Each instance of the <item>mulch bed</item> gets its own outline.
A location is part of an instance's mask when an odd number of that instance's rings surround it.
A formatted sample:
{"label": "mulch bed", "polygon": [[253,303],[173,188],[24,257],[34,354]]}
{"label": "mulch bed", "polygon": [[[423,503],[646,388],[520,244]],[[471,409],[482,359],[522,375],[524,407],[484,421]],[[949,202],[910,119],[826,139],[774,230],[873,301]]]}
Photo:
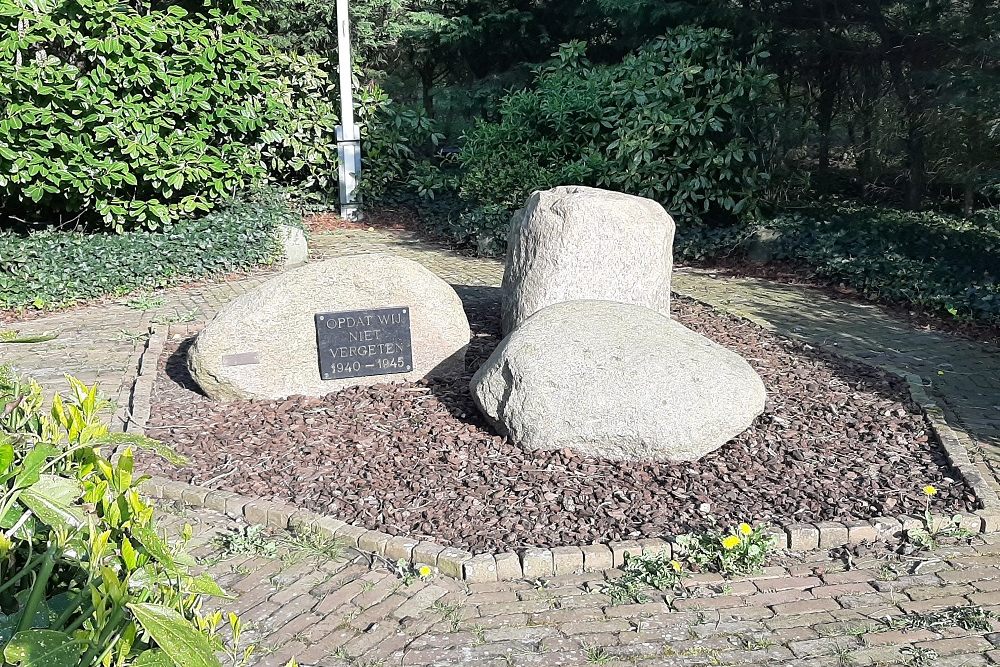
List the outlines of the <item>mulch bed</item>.
{"label": "mulch bed", "polygon": [[499,342],[498,289],[468,288],[461,291],[475,336],[467,358],[467,374],[449,380],[352,388],[320,398],[294,397],[284,400],[216,403],[199,394],[184,366],[190,340],[170,341],[160,362],[149,432],[189,458],[190,464],[176,469],[147,454],[140,461],[145,470],[199,485],[285,501],[385,533],[423,537],[476,552],[672,535],[740,521],[841,520],[924,512],[926,499],[920,489],[927,483],[939,487],[931,509],[946,513],[975,509],[975,497],[956,472],[950,469],[923,416],[909,404],[903,383],[877,370],[847,362],[682,297],[673,302],[674,316],[683,324],[744,355],[764,380],[769,396],[766,412],[744,433],[695,464],[623,463],[587,458],[570,451],[527,452],[494,433],[477,412],[468,390],[469,377]]}

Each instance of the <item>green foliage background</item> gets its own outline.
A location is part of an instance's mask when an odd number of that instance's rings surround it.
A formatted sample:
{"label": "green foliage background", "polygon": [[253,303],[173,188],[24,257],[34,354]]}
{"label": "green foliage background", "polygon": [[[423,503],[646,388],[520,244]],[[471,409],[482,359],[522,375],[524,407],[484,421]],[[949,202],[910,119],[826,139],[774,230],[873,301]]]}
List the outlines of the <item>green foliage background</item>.
{"label": "green foliage background", "polygon": [[260,13],[243,0],[194,5],[98,0],[0,0],[0,209],[11,221],[88,227],[101,226],[119,231],[141,228],[152,230],[212,209],[217,202],[250,185],[267,181],[325,187],[335,170],[335,114],[327,78],[316,55],[292,55],[279,52],[253,30]]}

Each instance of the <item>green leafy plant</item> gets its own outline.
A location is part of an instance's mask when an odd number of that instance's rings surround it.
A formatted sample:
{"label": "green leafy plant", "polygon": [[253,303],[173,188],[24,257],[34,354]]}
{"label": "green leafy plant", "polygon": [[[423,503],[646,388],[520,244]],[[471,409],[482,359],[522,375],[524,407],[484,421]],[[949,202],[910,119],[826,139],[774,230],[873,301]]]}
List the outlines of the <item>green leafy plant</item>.
{"label": "green leafy plant", "polygon": [[601,586],[601,592],[608,595],[613,604],[638,603],[646,601],[644,590],[651,588],[678,596],[686,596],[686,590],[683,585],[684,567],[680,561],[671,559],[667,554],[635,554],[627,553],[622,568],[622,575]]}
{"label": "green leafy plant", "polygon": [[520,207],[532,190],[558,185],[591,185],[657,199],[677,218],[688,224],[711,211],[732,215],[751,214],[757,209],[757,197],[767,178],[760,136],[767,121],[767,99],[773,77],[762,66],[767,54],[758,44],[744,57],[738,56],[726,31],[688,27],[674,28],[616,64],[604,66],[588,63],[582,43],[562,44],[553,64],[540,70],[532,89],[513,92],[501,101],[498,122],[481,122],[467,134],[460,156],[465,172],[461,192],[469,201],[502,205],[510,212]]}
{"label": "green leafy plant", "polygon": [[401,579],[404,585],[409,586],[415,581],[429,579],[434,575],[434,570],[431,566],[424,564],[416,565],[404,559],[398,559],[394,566],[394,574]]}
{"label": "green leafy plant", "polygon": [[432,198],[449,184],[426,159],[442,138],[433,120],[421,109],[400,104],[394,101],[379,87],[371,85],[361,89],[359,96],[359,120],[361,124],[364,153],[364,166],[360,190],[367,201],[373,203],[382,201],[397,190],[412,187],[422,197]]}
{"label": "green leafy plant", "polygon": [[[221,614],[201,615],[201,597],[226,595],[209,576],[190,574],[193,561],[183,549],[192,532],[186,527],[181,542],[172,544],[158,534],[153,508],[138,494],[143,477],[133,474],[133,446],[159,449],[159,444],[142,437],[110,434],[101,417],[107,402],[98,395],[97,386],[89,387],[69,376],[71,396],[54,395],[50,412],[43,412],[43,392],[35,381],[18,377],[5,367],[0,369],[0,506],[0,649],[5,664],[27,667],[157,666],[214,667],[220,664],[215,652],[224,649],[220,631]],[[121,450],[115,461],[104,457],[103,448]]]}
{"label": "green leafy plant", "polygon": [[[263,190],[242,197],[201,218],[182,221],[160,232],[138,231],[120,233],[75,233],[50,230],[28,233],[0,232],[0,307],[49,309],[110,295],[117,295],[169,286],[185,280],[229,273],[272,262],[280,256],[281,246],[276,234],[277,226],[284,224],[301,225],[301,219],[278,190]],[[132,302],[137,306],[151,306],[147,298]]]}
{"label": "green leafy plant", "polygon": [[704,533],[679,536],[676,541],[677,547],[677,557],[707,571],[716,571],[728,576],[748,574],[759,571],[774,547],[774,542],[764,526],[754,527],[746,523],[742,523],[728,531],[711,530]]}
{"label": "green leafy plant", "polygon": [[932,629],[950,627],[958,627],[964,630],[978,632],[989,632],[992,626],[991,621],[997,617],[996,613],[974,605],[955,606],[923,613],[912,613],[890,619],[887,623],[888,629]]}
{"label": "green leafy plant", "polygon": [[138,2],[0,0],[0,210],[22,221],[73,226],[99,225],[116,230],[157,229],[206,211],[244,187],[267,180],[323,186],[335,169],[335,114],[329,84],[317,57],[281,53],[253,31],[260,13],[244,0],[185,5]]}
{"label": "green leafy plant", "polygon": [[951,539],[962,539],[971,537],[973,533],[961,526],[961,515],[956,515],[943,522],[934,517],[930,511],[930,499],[937,494],[937,489],[932,485],[925,485],[922,490],[925,496],[924,528],[911,528],[906,531],[906,538],[908,542],[921,550],[934,550],[939,546],[942,540]]}

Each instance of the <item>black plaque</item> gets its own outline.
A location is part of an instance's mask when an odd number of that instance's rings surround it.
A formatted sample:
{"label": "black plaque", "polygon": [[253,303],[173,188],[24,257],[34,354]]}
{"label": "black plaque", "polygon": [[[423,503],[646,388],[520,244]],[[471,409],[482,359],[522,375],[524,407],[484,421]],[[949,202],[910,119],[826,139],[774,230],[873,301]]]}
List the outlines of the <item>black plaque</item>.
{"label": "black plaque", "polygon": [[411,371],[413,367],[409,312],[407,307],[377,309],[315,314],[320,377],[325,380],[405,373]]}

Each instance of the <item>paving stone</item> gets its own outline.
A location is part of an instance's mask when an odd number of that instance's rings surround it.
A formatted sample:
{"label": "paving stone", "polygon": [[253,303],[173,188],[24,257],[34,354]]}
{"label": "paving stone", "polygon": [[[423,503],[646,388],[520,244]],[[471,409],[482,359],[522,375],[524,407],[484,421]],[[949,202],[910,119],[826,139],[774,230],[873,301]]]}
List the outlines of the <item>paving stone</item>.
{"label": "paving stone", "polygon": [[899,630],[883,632],[867,633],[863,635],[862,640],[864,644],[869,646],[892,645],[908,645],[920,642],[933,640],[939,637],[935,632],[925,629],[916,629],[907,631]]}
{"label": "paving stone", "polygon": [[520,560],[516,553],[503,553],[494,555],[497,567],[497,573],[498,579],[502,581],[518,579],[523,576]]}
{"label": "paving stone", "polygon": [[812,576],[806,577],[786,577],[770,578],[756,582],[756,587],[763,593],[797,589],[801,590],[814,588],[822,585],[823,581],[818,577]]}
{"label": "paving stone", "polygon": [[794,615],[839,609],[837,602],[828,598],[826,599],[803,600],[772,605],[774,612],[779,615],[787,614]]}
{"label": "paving stone", "polygon": [[826,637],[822,638],[796,641],[789,643],[788,648],[798,657],[809,657],[842,653],[846,650],[851,650],[859,646],[858,639],[851,637]]}
{"label": "paving stone", "polygon": [[588,572],[594,572],[606,570],[613,567],[613,557],[609,548],[603,545],[586,545],[580,548],[584,555],[584,569]]}
{"label": "paving stone", "polygon": [[529,548],[524,550],[521,556],[521,564],[524,577],[529,579],[538,578],[551,577],[554,571],[553,554],[549,549],[533,548]]}
{"label": "paving stone", "polygon": [[493,555],[489,554],[480,554],[475,556],[464,562],[463,567],[464,578],[466,582],[475,583],[497,581],[497,564]]}
{"label": "paving stone", "polygon": [[949,596],[947,597],[931,598],[926,600],[901,602],[899,606],[905,613],[923,613],[937,609],[941,609],[954,606],[963,606],[969,604],[965,598],[957,596]]}
{"label": "paving stone", "polygon": [[811,594],[817,598],[831,597],[836,598],[847,595],[861,595],[876,592],[872,585],[866,582],[853,583],[820,586],[810,589]]}
{"label": "paving stone", "polygon": [[554,574],[557,576],[577,573],[583,571],[584,557],[582,550],[578,547],[553,547],[551,550],[553,558]]}
{"label": "paving stone", "polygon": [[976,636],[968,636],[960,638],[938,639],[916,643],[916,647],[931,650],[941,656],[962,653],[971,653],[989,650],[993,647],[986,639]]}

